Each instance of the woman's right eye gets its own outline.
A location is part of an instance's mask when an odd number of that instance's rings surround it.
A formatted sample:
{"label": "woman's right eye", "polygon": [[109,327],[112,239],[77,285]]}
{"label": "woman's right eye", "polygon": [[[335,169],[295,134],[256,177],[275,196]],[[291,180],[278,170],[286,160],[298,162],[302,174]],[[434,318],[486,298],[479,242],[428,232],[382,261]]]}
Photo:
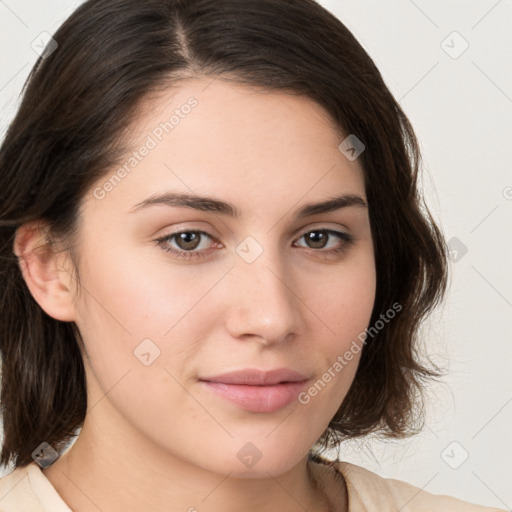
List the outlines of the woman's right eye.
{"label": "woman's right eye", "polygon": [[[201,238],[206,237],[213,240],[213,237],[204,231],[198,230],[188,230],[186,231],[182,231],[170,234],[155,240],[162,249],[178,257],[187,259],[206,256],[203,254],[205,250],[196,251],[196,249],[200,246]],[[178,248],[171,248],[168,242],[175,240],[178,245]]]}

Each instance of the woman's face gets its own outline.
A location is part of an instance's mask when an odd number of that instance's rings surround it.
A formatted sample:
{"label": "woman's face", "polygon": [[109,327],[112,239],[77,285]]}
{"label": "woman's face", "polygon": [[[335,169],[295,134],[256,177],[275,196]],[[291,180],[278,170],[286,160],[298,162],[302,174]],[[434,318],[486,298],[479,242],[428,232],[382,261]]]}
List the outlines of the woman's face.
{"label": "woman's face", "polygon": [[[86,424],[94,425],[109,450],[128,450],[133,458],[157,456],[190,463],[208,470],[242,476],[280,474],[302,459],[327,426],[349,389],[359,361],[358,336],[368,326],[374,301],[376,282],[374,255],[367,206],[357,203],[324,211],[319,207],[299,214],[307,205],[324,202],[347,194],[366,200],[362,169],[357,160],[350,160],[337,148],[342,141],[325,111],[310,99],[255,89],[210,79],[184,81],[180,87],[146,104],[132,130],[133,144],[123,163],[99,181],[85,198],[78,244],[82,293],[76,300],[76,322],[86,345],[89,406]],[[295,374],[278,373],[255,377],[256,381],[230,381],[221,374],[249,370],[264,372],[287,369]],[[190,206],[178,205],[174,194],[207,197],[223,204],[189,198]],[[143,202],[160,195],[170,196],[152,204]],[[275,383],[297,379],[295,384]]]}

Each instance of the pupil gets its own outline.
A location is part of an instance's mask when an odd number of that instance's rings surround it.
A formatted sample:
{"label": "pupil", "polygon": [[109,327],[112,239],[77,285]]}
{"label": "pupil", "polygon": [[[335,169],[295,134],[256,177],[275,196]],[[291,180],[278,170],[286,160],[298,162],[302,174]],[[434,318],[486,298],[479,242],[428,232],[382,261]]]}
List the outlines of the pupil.
{"label": "pupil", "polygon": [[324,233],[320,231],[314,231],[309,234],[309,240],[313,242],[313,244],[321,242],[320,243],[320,247],[323,247],[322,240],[320,239],[325,238],[325,233]]}
{"label": "pupil", "polygon": [[[185,248],[192,249],[196,247],[197,245],[197,239],[194,244],[194,238],[198,239],[198,237],[196,233],[191,232],[187,232],[185,233],[181,233],[180,236],[180,240],[184,242],[185,244]],[[191,242],[190,238],[191,240],[192,238],[192,247],[187,246],[191,243]]]}

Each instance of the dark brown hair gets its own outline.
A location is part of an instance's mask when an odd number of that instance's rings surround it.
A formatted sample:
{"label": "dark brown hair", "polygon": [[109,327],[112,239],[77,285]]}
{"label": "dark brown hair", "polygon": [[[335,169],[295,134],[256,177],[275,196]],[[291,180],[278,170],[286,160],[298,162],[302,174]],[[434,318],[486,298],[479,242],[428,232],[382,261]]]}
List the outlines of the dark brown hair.
{"label": "dark brown hair", "polygon": [[64,240],[78,270],[78,255],[74,243],[79,226],[81,201],[92,185],[116,163],[125,149],[119,141],[136,116],[136,107],[152,92],[165,89],[190,76],[211,76],[268,90],[304,95],[325,108],[343,135],[355,134],[367,147],[359,157],[364,173],[377,270],[377,290],[370,326],[398,302],[402,308],[399,314],[365,344],[353,385],[320,441],[326,446],[343,438],[378,432],[391,436],[410,435],[421,416],[415,414],[424,378],[436,375],[435,367],[420,362],[416,353],[420,323],[444,295],[447,278],[446,241],[432,218],[416,185],[421,162],[418,142],[406,116],[386,86],[375,64],[347,28],[336,17],[312,0],[90,0],[81,5],[53,36],[59,48],[37,61],[25,85],[22,102],[0,148],[0,348],[2,360],[1,395],[4,435],[0,463],[24,466],[33,461],[31,453],[43,440],[59,451],[83,424],[88,404],[80,334],[74,322],[62,322],[48,316],[34,300],[24,281],[13,247],[16,229],[27,221],[42,220],[48,225],[48,243],[54,239]]}

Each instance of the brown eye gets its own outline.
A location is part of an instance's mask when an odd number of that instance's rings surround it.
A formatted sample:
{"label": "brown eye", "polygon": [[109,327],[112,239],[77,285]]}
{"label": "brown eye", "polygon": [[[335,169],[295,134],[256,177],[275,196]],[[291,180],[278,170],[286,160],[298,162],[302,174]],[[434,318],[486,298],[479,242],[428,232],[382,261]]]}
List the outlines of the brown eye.
{"label": "brown eye", "polygon": [[329,238],[329,234],[325,231],[318,230],[312,231],[304,235],[305,239],[311,248],[321,249],[325,247]]}
{"label": "brown eye", "polygon": [[[183,258],[203,257],[207,251],[206,248],[198,249],[203,239],[205,238],[213,240],[212,236],[205,232],[200,230],[188,230],[170,234],[156,240],[154,241],[166,251],[169,252],[178,257]],[[174,245],[170,243],[174,241]]]}
{"label": "brown eye", "polygon": [[[318,249],[318,254],[329,255],[334,255],[342,252],[346,250],[347,246],[354,243],[354,238],[351,234],[328,229],[315,229],[304,234],[301,238],[305,240],[308,248],[313,249]],[[332,248],[322,251],[327,245],[331,238],[338,239],[338,244]],[[305,247],[302,244],[301,247]]]}
{"label": "brown eye", "polygon": [[[208,242],[205,247],[200,248],[202,240],[205,238],[213,242],[214,238],[206,232],[199,230],[188,230],[170,234],[160,238],[155,241],[161,248],[179,258],[185,259],[189,259],[208,256]],[[353,236],[346,233],[328,229],[316,229],[306,233],[299,238],[306,240],[306,247],[323,256],[333,256],[340,254],[346,250],[348,245],[353,244],[354,240]],[[339,243],[332,248],[326,248],[332,238],[337,239]],[[297,247],[305,247],[302,244]]]}
{"label": "brown eye", "polygon": [[197,248],[199,244],[201,236],[197,233],[192,231],[188,231],[173,235],[173,239],[175,237],[177,245],[184,250],[193,250]]}

